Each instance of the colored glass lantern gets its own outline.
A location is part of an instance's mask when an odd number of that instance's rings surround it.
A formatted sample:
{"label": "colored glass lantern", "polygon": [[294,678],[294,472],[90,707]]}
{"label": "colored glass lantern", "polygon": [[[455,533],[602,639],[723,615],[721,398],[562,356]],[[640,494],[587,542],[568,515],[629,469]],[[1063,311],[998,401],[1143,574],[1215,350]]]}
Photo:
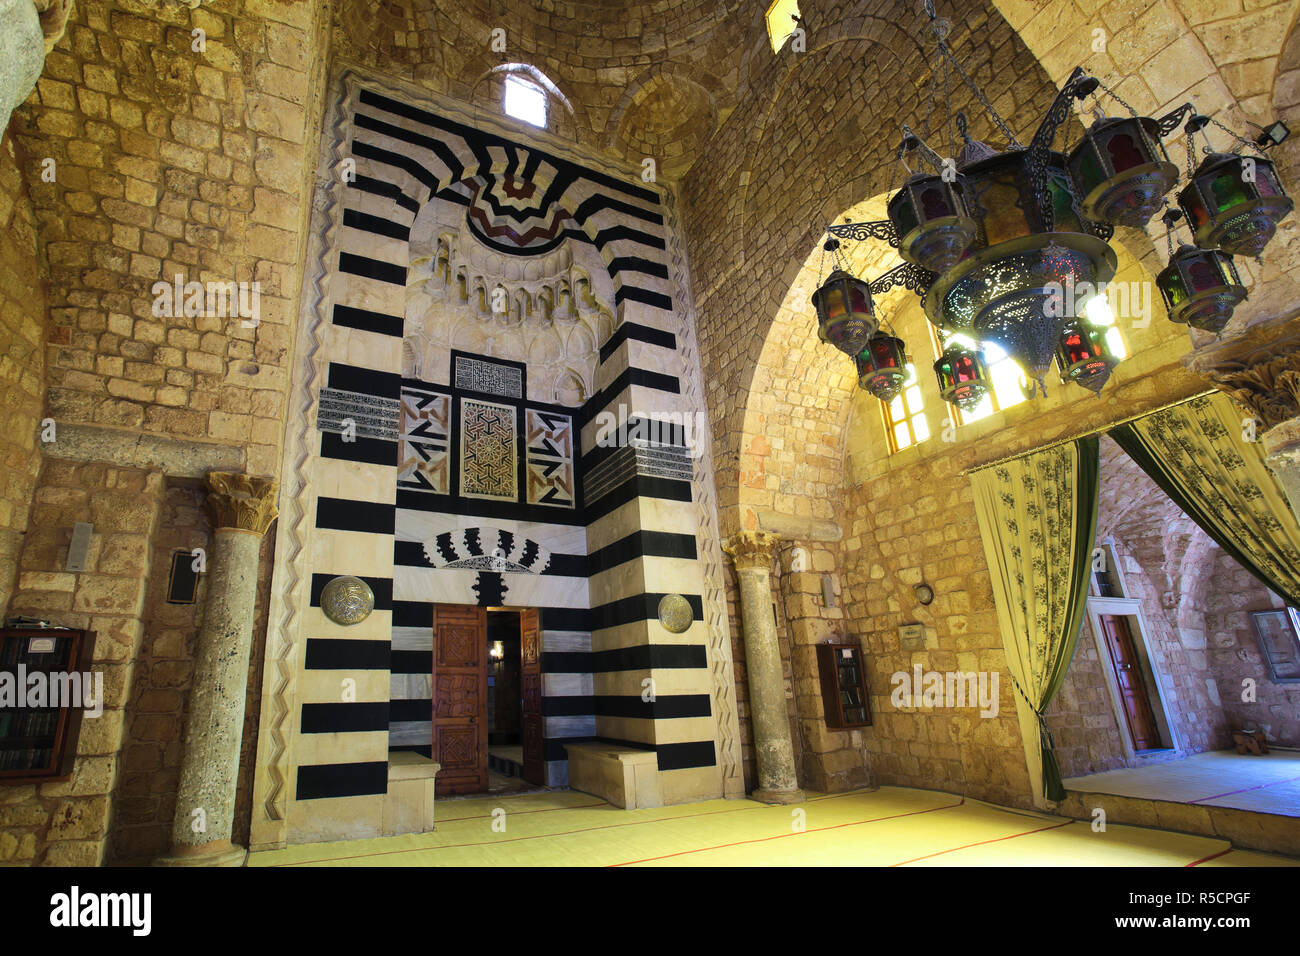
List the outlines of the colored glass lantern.
{"label": "colored glass lantern", "polygon": [[812,297],[818,318],[819,338],[855,358],[879,327],[868,283],[836,268]]}
{"label": "colored glass lantern", "polygon": [[1059,309],[1052,309],[1054,292],[1066,286],[1097,285],[1108,282],[1115,272],[1117,258],[1107,242],[1090,232],[1075,210],[1078,199],[1062,155],[1048,152],[1041,173],[1047,202],[1041,207],[1027,149],[1004,151],[963,168],[963,195],[980,231],[967,256],[938,277],[923,298],[926,314],[938,328],[980,341],[992,341],[1017,360],[1026,374],[1040,383],[1051,366],[1064,321]]}
{"label": "colored glass lantern", "polygon": [[1208,250],[1185,244],[1172,256],[1168,265],[1157,276],[1156,283],[1163,296],[1170,320],[1217,334],[1227,325],[1237,304],[1248,296],[1230,256],[1216,250]]}
{"label": "colored glass lantern", "polygon": [[871,337],[864,348],[855,358],[855,363],[860,387],[882,401],[888,402],[900,393],[908,376],[905,343],[895,336],[883,333],[877,333]]}
{"label": "colored glass lantern", "polygon": [[944,271],[961,260],[976,237],[976,223],[969,217],[959,182],[946,182],[941,176],[916,174],[908,179],[888,203],[888,216],[900,238],[899,251],[902,258],[921,267],[937,273]]}
{"label": "colored glass lantern", "polygon": [[987,366],[980,352],[953,342],[946,348],[941,356],[933,365],[943,399],[965,411],[973,410],[991,390],[991,382]]}
{"label": "colored glass lantern", "polygon": [[1179,193],[1179,204],[1187,217],[1195,236],[1196,244],[1205,249],[1219,249],[1231,255],[1258,256],[1275,234],[1277,224],[1293,210],[1294,204],[1283,189],[1274,164],[1267,158],[1216,153],[1208,155],[1193,174],[1191,184]]}
{"label": "colored glass lantern", "polygon": [[1161,143],[1159,124],[1149,117],[1101,118],[1085,132],[1083,140],[1070,154],[1067,164],[1080,196],[1082,213],[1092,220],[1143,228],[1162,205],[1162,198],[1178,181],[1178,169],[1170,161]]}
{"label": "colored glass lantern", "polygon": [[1106,341],[1107,327],[1085,321],[1073,320],[1067,324],[1060,337],[1057,350],[1056,360],[1063,380],[1071,381],[1098,394],[1109,378],[1112,370],[1120,361],[1111,351]]}

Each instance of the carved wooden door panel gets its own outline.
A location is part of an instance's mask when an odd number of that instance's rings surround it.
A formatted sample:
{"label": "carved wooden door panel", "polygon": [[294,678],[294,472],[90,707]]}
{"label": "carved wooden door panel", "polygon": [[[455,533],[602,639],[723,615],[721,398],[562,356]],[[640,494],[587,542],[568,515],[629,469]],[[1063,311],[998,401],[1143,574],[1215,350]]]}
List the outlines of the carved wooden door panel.
{"label": "carved wooden door panel", "polygon": [[541,645],[539,612],[535,609],[520,611],[521,637],[521,669],[523,769],[522,774],[525,780],[536,785],[546,785],[543,746],[543,725],[540,659]]}
{"label": "carved wooden door panel", "polygon": [[435,782],[438,795],[486,791],[488,787],[488,730],[485,710],[487,683],[486,610],[481,607],[450,605],[433,605],[433,759],[442,765]]}
{"label": "carved wooden door panel", "polygon": [[1135,649],[1132,635],[1126,618],[1112,615],[1102,615],[1101,623],[1114,668],[1134,748],[1138,751],[1161,748],[1162,744]]}

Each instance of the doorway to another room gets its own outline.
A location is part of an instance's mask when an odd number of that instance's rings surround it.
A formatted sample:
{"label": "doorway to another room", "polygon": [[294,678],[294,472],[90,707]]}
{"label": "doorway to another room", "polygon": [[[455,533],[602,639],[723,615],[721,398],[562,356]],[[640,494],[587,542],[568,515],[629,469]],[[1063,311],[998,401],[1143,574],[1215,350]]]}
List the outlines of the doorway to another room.
{"label": "doorway to another room", "polygon": [[436,796],[521,792],[544,789],[543,778],[539,615],[535,609],[435,605],[433,616],[433,703],[432,756],[441,766],[436,781]]}

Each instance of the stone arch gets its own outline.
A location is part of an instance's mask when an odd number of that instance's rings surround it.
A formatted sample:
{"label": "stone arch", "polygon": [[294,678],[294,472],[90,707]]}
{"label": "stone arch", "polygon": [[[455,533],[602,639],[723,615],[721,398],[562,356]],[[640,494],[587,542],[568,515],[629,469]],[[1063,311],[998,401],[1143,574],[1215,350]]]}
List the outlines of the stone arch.
{"label": "stone arch", "polygon": [[[565,93],[557,83],[538,67],[524,62],[497,63],[482,69],[486,56],[480,56],[469,63],[461,75],[474,77],[467,85],[467,98],[469,102],[494,106],[507,122],[518,122],[504,113],[501,99],[506,79],[513,76],[521,78],[543,90],[547,100],[547,131],[575,142],[580,140],[579,131],[590,127],[590,121],[585,107]],[[561,106],[560,122],[553,123],[554,112],[552,105]]]}
{"label": "stone arch", "polygon": [[[690,69],[676,64],[657,64],[644,72],[629,84],[607,117],[603,143],[605,149],[620,150],[628,161],[637,164],[644,157],[658,158],[660,167],[670,176],[684,171],[695,159],[694,153],[702,147],[715,132],[718,120],[718,108],[712,91],[721,88],[721,81],[710,72]],[[672,97],[669,108],[681,113],[681,119],[666,133],[645,129],[635,133],[631,131],[639,109],[655,98]],[[649,126],[654,117],[649,117],[640,125]],[[663,142],[651,142],[652,136]]]}

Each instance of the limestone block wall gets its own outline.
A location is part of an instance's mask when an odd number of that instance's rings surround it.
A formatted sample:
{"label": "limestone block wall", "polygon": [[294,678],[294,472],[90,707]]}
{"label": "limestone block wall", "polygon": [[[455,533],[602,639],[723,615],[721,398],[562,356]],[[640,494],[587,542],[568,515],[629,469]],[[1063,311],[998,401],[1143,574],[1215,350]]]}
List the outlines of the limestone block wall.
{"label": "limestone block wall", "polygon": [[[1217,682],[1218,694],[1229,730],[1262,729],[1271,743],[1286,747],[1300,747],[1300,684],[1274,682],[1260,652],[1249,612],[1280,606],[1282,602],[1266,591],[1255,578],[1220,550],[1213,571],[1215,583],[1208,594],[1206,610],[1207,654]],[[1255,701],[1243,701],[1245,678],[1254,680]]]}
{"label": "limestone block wall", "polygon": [[[97,865],[103,863],[134,670],[144,634],[144,609],[151,564],[151,541],[163,510],[164,482],[160,472],[46,458],[33,505],[31,525],[24,542],[17,587],[8,612],[43,618],[55,624],[97,631],[92,670],[103,674],[103,715],[84,720],[71,780],[0,788],[0,859],[27,864]],[[64,571],[73,524],[79,520],[94,523],[86,571],[75,573]]]}
{"label": "limestone block wall", "polygon": [[37,240],[35,215],[23,173],[23,167],[12,137],[0,135],[0,389],[6,426],[0,438],[0,609],[6,606],[13,589],[22,542],[26,530],[40,462],[39,425],[44,406],[46,295],[43,265]]}
{"label": "limestone block wall", "polygon": [[[75,4],[66,33],[49,55],[37,88],[11,120],[10,132],[22,150],[43,254],[49,262],[48,411],[57,421],[94,424],[186,439],[245,444],[249,471],[265,475],[277,472],[292,316],[299,285],[301,197],[306,174],[304,145],[320,109],[322,4],[251,0],[196,7],[129,0],[87,0]],[[260,283],[260,315],[254,328],[224,313],[155,315],[153,285],[179,275],[182,281]],[[205,31],[206,44],[195,50],[195,29]]]}

